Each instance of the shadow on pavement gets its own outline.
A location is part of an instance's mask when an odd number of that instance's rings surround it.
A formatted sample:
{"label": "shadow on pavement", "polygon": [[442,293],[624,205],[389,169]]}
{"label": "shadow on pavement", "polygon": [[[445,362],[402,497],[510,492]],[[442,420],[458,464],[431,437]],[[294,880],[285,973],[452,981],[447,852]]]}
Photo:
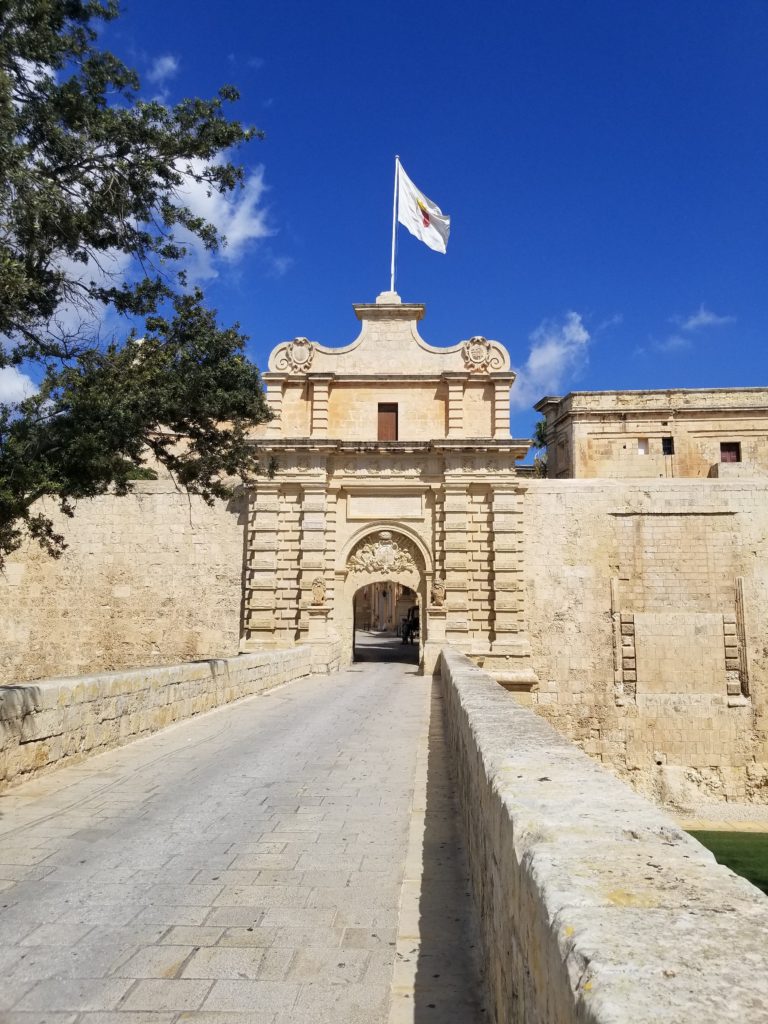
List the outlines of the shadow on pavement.
{"label": "shadow on pavement", "polygon": [[456,797],[456,778],[446,739],[441,680],[436,676],[432,683],[422,877],[419,909],[421,941],[415,977],[413,1017],[414,1024],[468,1024],[489,1019],[483,995],[478,936],[465,849]]}
{"label": "shadow on pavement", "polygon": [[356,629],[354,637],[354,662],[393,662],[419,665],[419,643],[403,643],[401,639],[392,633],[378,632],[372,632]]}

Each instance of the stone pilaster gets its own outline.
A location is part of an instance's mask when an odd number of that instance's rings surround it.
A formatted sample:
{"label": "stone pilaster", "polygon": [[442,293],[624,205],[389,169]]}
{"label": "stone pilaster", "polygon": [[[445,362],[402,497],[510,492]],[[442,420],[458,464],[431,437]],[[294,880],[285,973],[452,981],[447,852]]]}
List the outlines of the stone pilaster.
{"label": "stone pilaster", "polygon": [[522,494],[515,489],[497,486],[493,490],[491,498],[493,550],[493,637],[490,653],[484,660],[484,667],[506,688],[521,694],[528,694],[539,683],[531,661],[530,643],[527,635],[524,604],[523,555],[523,521]]}
{"label": "stone pilaster", "polygon": [[325,559],[325,547],[327,496],[325,479],[302,484],[301,503],[301,527],[299,551],[299,605],[300,613],[299,624],[300,638],[305,641],[309,628],[309,617],[307,610],[312,601],[312,582],[318,577],[323,578],[327,587]]}
{"label": "stone pilaster", "polygon": [[311,380],[311,436],[316,438],[327,437],[328,431],[328,409],[330,386],[332,375],[312,375]]}
{"label": "stone pilaster", "polygon": [[468,561],[469,494],[466,484],[446,483],[444,503],[444,538],[447,619],[446,617],[446,641],[465,650],[469,645],[469,620],[467,595]]}
{"label": "stone pilaster", "polygon": [[279,437],[283,434],[282,415],[282,408],[285,376],[273,373],[264,376],[267,384],[265,399],[268,407],[274,417],[267,426],[267,437]]}
{"label": "stone pilaster", "polygon": [[446,373],[444,376],[447,382],[448,398],[447,421],[448,426],[447,436],[451,438],[464,436],[464,410],[463,406],[465,383],[468,374],[460,373]]}
{"label": "stone pilaster", "polygon": [[275,642],[278,532],[279,528],[279,484],[273,480],[259,483],[249,491],[248,518],[246,544],[245,589],[243,623],[244,627],[243,648],[249,650]]}
{"label": "stone pilaster", "polygon": [[493,418],[493,437],[498,440],[510,437],[510,391],[514,377],[508,374],[491,373],[490,376],[493,382],[494,387],[492,412]]}

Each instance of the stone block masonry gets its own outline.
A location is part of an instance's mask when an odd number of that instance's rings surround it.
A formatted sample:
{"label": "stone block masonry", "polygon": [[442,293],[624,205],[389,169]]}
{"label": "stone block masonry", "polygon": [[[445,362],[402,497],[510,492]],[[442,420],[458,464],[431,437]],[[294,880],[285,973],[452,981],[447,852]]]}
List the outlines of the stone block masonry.
{"label": "stone block masonry", "polygon": [[703,800],[768,801],[768,743],[764,724],[768,702],[768,654],[763,635],[768,606],[768,482],[758,479],[737,481],[680,479],[648,481],[600,480],[530,480],[523,483],[522,566],[533,666],[540,682],[532,696],[535,709],[589,754],[608,765],[646,795],[688,808]]}
{"label": "stone block masonry", "polygon": [[338,667],[338,650],[325,643],[318,652],[306,645],[165,667],[155,667],[73,678],[52,679],[31,683],[0,686],[0,788],[43,772],[149,735],[173,723],[310,674],[328,671]]}
{"label": "stone block masonry", "polygon": [[111,493],[78,503],[74,520],[63,517],[49,500],[38,506],[52,518],[69,545],[60,559],[53,559],[31,541],[9,558],[0,577],[0,681],[6,682],[125,669],[143,665],[172,665],[198,658],[230,657],[239,653],[246,496],[208,506],[201,499],[179,491],[170,480],[136,481],[132,493],[121,498]]}
{"label": "stone block masonry", "polygon": [[768,1010],[768,901],[756,888],[717,864],[709,852],[675,825],[673,821],[570,743],[539,716],[524,708],[460,652],[444,647],[441,660],[450,748],[456,761],[459,796],[469,854],[471,878],[481,925],[492,1021],[502,1024],[696,1024],[706,1021],[764,1024]]}

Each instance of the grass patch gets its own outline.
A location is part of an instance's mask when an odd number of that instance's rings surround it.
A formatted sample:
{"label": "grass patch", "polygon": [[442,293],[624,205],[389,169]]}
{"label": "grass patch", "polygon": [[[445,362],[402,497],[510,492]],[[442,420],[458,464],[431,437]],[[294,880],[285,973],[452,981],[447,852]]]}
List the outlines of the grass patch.
{"label": "grass patch", "polygon": [[713,853],[718,862],[726,866],[749,881],[768,896],[768,833],[713,831],[691,831],[690,834]]}

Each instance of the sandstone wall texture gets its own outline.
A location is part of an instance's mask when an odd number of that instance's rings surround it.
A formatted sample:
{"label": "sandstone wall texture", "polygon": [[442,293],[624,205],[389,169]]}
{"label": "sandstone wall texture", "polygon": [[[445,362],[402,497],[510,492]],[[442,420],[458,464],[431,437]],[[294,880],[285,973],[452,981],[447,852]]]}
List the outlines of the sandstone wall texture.
{"label": "sandstone wall texture", "polygon": [[479,912],[492,1020],[498,1024],[689,1024],[698,1020],[763,1024],[768,997],[768,903],[758,889],[715,862],[711,854],[675,825],[674,821],[583,754],[535,714],[521,706],[463,654],[444,647],[441,660],[449,741],[456,764],[458,793],[468,850],[472,885]]}
{"label": "sandstone wall texture", "polygon": [[0,579],[0,681],[15,681],[147,665],[170,664],[193,659],[236,655],[240,636],[245,511],[238,499],[209,508],[203,501],[180,493],[167,481],[143,481],[136,484],[134,494],[124,497],[108,495],[78,504],[74,520],[53,515],[70,545],[60,560],[53,560],[32,542],[11,557]]}
{"label": "sandstone wall texture", "polygon": [[701,797],[764,801],[768,798],[768,652],[764,636],[768,607],[768,485],[756,479],[730,482],[720,480],[600,481],[528,481],[523,504],[523,558],[527,616],[538,687],[532,696],[537,710],[591,755],[611,765],[645,793],[685,807]]}
{"label": "sandstone wall texture", "polygon": [[338,652],[326,664],[317,664],[310,646],[302,645],[290,649],[266,651],[229,658],[71,678],[51,679],[30,683],[0,686],[0,787],[139,739],[178,721],[318,671],[338,667]]}

